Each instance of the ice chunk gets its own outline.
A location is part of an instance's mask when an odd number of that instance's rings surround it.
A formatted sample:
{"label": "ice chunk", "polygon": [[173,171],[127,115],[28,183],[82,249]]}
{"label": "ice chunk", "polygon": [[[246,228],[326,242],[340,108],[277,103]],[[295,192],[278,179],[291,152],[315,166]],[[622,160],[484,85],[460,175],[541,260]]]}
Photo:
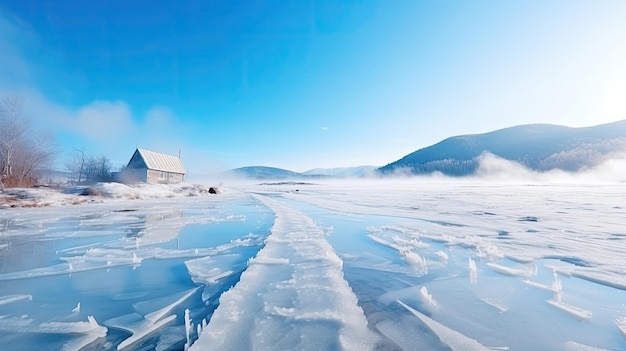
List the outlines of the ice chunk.
{"label": "ice chunk", "polygon": [[501,303],[488,298],[481,298],[482,301],[491,306],[496,308],[497,309],[502,313],[508,311],[509,308],[504,305]]}
{"label": "ice chunk", "polygon": [[42,323],[32,331],[47,333],[83,333],[93,335],[99,337],[104,337],[107,333],[107,328],[98,324],[93,316],[88,316],[88,322],[52,322]]}
{"label": "ice chunk", "polygon": [[624,338],[626,338],[626,317],[620,317],[615,320],[615,323],[621,333]]}
{"label": "ice chunk", "polygon": [[427,309],[431,309],[435,308],[439,305],[438,304],[434,299],[432,295],[433,294],[430,294],[425,286],[422,286],[420,290],[420,299],[421,301]]}
{"label": "ice chunk", "polygon": [[592,319],[592,312],[587,310],[582,309],[578,307],[567,304],[555,299],[550,299],[552,300],[547,300],[548,303],[557,308],[571,315],[580,319]]}
{"label": "ice chunk", "polygon": [[396,235],[392,238],[393,240],[398,246],[402,247],[406,247],[418,249],[422,249],[430,247],[430,245],[414,238],[413,238],[409,240],[401,238]]}
{"label": "ice chunk", "polygon": [[541,289],[554,292],[556,294],[558,294],[562,292],[562,283],[557,274],[555,270],[553,273],[554,277],[554,278],[553,282],[549,285],[536,282],[528,280],[523,280],[524,283],[530,286]]}
{"label": "ice chunk", "polygon": [[449,258],[447,254],[445,252],[440,250],[441,251],[437,251],[436,253],[439,259],[443,264],[447,264]]}
{"label": "ice chunk", "polygon": [[239,272],[245,268],[246,261],[241,255],[235,254],[221,254],[223,255],[212,256],[184,261],[187,268],[192,279],[195,283],[201,284],[214,285],[219,281]]}
{"label": "ice chunk", "polygon": [[127,253],[123,256],[108,256],[88,257],[86,256],[61,258],[69,262],[45,267],[37,268],[29,270],[0,274],[0,280],[7,280],[24,279],[65,274],[102,269],[107,269],[118,266],[137,265],[141,262],[141,258],[135,256]]}
{"label": "ice chunk", "polygon": [[476,255],[481,258],[486,258],[490,260],[494,260],[503,258],[504,256],[499,250],[497,246],[489,244],[483,243],[480,244],[483,246],[477,246],[476,249]]}
{"label": "ice chunk", "polygon": [[[186,300],[201,288],[197,287],[192,289],[167,296],[151,300],[140,302],[133,305],[136,311],[143,314],[145,318],[155,323],[157,322]],[[165,307],[158,308],[163,305]]]}
{"label": "ice chunk", "polygon": [[425,324],[438,336],[441,341],[449,346],[453,351],[491,351],[491,349],[483,345],[476,340],[469,337],[436,321],[405,304],[401,300],[396,301],[418,318]]}
{"label": "ice chunk", "polygon": [[368,237],[377,243],[391,248],[399,251],[401,248],[401,246],[378,237],[374,235],[368,235]]}
{"label": "ice chunk", "polygon": [[186,309],[184,314],[185,326],[185,332],[186,342],[184,346],[184,350],[187,351],[189,348],[191,344],[190,338],[190,334],[192,327],[190,316],[190,310]]}
{"label": "ice chunk", "polygon": [[12,303],[19,301],[29,299],[27,300],[32,300],[32,295],[19,294],[15,294],[13,295],[9,295],[1,296],[0,299],[0,305],[2,305]]}
{"label": "ice chunk", "polygon": [[107,333],[107,328],[98,324],[93,316],[88,316],[87,321],[73,322],[46,322],[38,325],[33,323],[33,319],[10,317],[0,317],[0,329],[13,332],[34,332],[41,333],[64,334],[88,334],[97,337],[104,337]]}
{"label": "ice chunk", "polygon": [[486,264],[486,265],[493,269],[496,272],[502,274],[511,276],[530,277],[532,274],[532,272],[528,270],[519,269],[505,266],[490,262]]}
{"label": "ice chunk", "polygon": [[428,265],[426,259],[422,257],[418,254],[412,251],[402,249],[400,252],[405,261],[414,269],[416,273],[420,275],[424,275],[428,274]]}
{"label": "ice chunk", "polygon": [[477,267],[475,261],[471,259],[473,258],[468,258],[468,264],[470,283],[473,284],[477,284]]}
{"label": "ice chunk", "polygon": [[606,351],[606,349],[603,349],[583,344],[572,341],[567,341],[564,346],[566,351]]}
{"label": "ice chunk", "polygon": [[121,316],[105,321],[104,324],[112,328],[126,330],[132,333],[132,336],[124,340],[117,346],[117,350],[122,350],[132,345],[158,330],[176,319],[176,315],[171,315],[164,318],[155,323],[136,313],[133,313]]}

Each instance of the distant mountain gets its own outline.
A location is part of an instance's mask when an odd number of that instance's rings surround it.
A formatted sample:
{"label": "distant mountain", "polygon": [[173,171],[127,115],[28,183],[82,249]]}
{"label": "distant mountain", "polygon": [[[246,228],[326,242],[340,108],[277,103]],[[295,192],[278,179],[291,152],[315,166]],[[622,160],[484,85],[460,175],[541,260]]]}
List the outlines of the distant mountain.
{"label": "distant mountain", "polygon": [[377,170],[383,174],[398,172],[417,174],[440,172],[447,175],[458,176],[471,175],[477,171],[479,164],[478,158],[481,154],[488,152],[502,158],[520,163],[533,170],[542,171],[557,169],[576,171],[596,164],[609,154],[616,152],[626,152],[626,120],[591,127],[577,128],[546,124],[522,125],[482,134],[454,136],[428,147],[416,151]]}
{"label": "distant mountain", "polygon": [[279,168],[260,166],[249,166],[233,169],[226,172],[236,176],[257,179],[308,179],[331,178],[339,178],[360,177],[370,172],[375,171],[378,167],[372,166],[346,167],[344,168],[322,168],[314,169],[301,173]]}
{"label": "distant mountain", "polygon": [[342,178],[357,177],[361,177],[379,168],[375,166],[358,166],[356,167],[328,168],[319,168],[306,171],[306,172],[301,173],[305,175],[321,176],[325,176]]}
{"label": "distant mountain", "polygon": [[257,179],[285,179],[302,178],[302,174],[284,169],[271,167],[261,166],[248,166],[234,169],[229,171],[228,172],[238,176]]}

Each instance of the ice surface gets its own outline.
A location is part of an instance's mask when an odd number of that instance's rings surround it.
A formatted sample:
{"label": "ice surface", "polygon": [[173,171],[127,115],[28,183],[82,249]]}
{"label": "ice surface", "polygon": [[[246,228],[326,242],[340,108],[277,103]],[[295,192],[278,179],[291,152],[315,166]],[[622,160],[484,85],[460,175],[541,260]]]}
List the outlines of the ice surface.
{"label": "ice surface", "polygon": [[[258,254],[260,264],[255,263],[256,259],[252,259],[248,268],[242,275],[238,284],[220,297],[220,305],[197,341],[192,345],[191,350],[241,350],[257,348],[272,350],[297,349],[332,349],[363,350],[372,349],[378,338],[368,329],[366,320],[354,294],[343,277],[342,262],[325,239],[323,230],[314,224],[312,220],[298,211],[270,198],[258,197],[275,212],[276,220],[265,246]],[[275,265],[277,259],[283,264]]]}
{"label": "ice surface", "polygon": [[[137,315],[129,319],[149,334],[125,348],[143,350],[182,350],[186,341],[183,311],[190,308],[191,340],[212,330],[214,340],[237,340],[231,346],[246,349],[292,349],[314,340],[319,348],[342,349],[341,338],[353,326],[369,348],[380,350],[450,350],[455,331],[485,346],[507,345],[512,350],[626,350],[626,277],[625,184],[593,185],[552,184],[430,183],[415,181],[298,185],[298,193],[288,186],[253,185],[213,197],[157,198],[168,192],[154,189],[153,195],[140,195],[140,188],[129,189],[145,200],[125,200],[127,195],[104,196],[101,203],[56,207],[0,210],[0,279],[13,279],[0,283],[0,342],[6,349],[116,349],[124,332],[110,330],[104,338],[87,333],[37,332],[44,327],[58,332],[70,326],[56,323],[84,323],[88,315],[107,322],[135,310]],[[265,237],[274,217],[265,205],[249,194],[258,194],[279,216],[272,234]],[[431,319],[425,322],[394,301],[398,300]],[[264,224],[255,225],[255,214],[266,213]],[[430,332],[431,320],[446,328]],[[317,259],[304,260],[314,246]],[[176,314],[178,319],[156,326]],[[80,300],[80,311],[70,313]],[[436,301],[436,309],[429,307],[429,301]]]}

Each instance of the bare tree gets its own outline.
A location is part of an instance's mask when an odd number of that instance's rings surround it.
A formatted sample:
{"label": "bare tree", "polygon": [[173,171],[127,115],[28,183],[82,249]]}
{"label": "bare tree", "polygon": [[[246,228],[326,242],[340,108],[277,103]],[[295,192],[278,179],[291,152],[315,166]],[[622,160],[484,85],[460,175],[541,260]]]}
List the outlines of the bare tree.
{"label": "bare tree", "polygon": [[85,152],[84,146],[83,148],[73,148],[74,152],[73,156],[64,162],[65,167],[68,172],[68,183],[81,183],[84,179]]}
{"label": "bare tree", "polygon": [[68,177],[70,182],[83,183],[92,183],[111,180],[111,167],[109,159],[105,156],[85,156],[84,149],[75,149],[76,152],[74,157],[66,161],[65,165],[68,172]]}
{"label": "bare tree", "polygon": [[95,157],[91,156],[86,160],[84,169],[85,175],[85,180],[88,182],[92,182],[109,181],[111,177],[111,168],[109,160],[104,156]]}
{"label": "bare tree", "polygon": [[24,98],[12,96],[4,99],[0,104],[0,179],[6,187],[32,186],[36,181],[40,171],[51,163],[53,156],[53,139],[49,136],[41,135],[33,130],[28,119],[23,116]]}

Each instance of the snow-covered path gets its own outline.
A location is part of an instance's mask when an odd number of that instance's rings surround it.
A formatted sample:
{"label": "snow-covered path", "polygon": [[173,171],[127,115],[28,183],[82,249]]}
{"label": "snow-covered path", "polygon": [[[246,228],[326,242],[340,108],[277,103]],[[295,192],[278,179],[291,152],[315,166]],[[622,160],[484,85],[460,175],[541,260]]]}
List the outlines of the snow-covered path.
{"label": "snow-covered path", "polygon": [[269,197],[256,197],[275,212],[276,218],[265,246],[251,262],[237,285],[222,295],[219,306],[197,341],[192,345],[191,350],[366,350],[375,348],[378,337],[368,329],[366,318],[353,292],[343,276],[342,262],[325,238],[322,230],[308,217],[299,211]]}

